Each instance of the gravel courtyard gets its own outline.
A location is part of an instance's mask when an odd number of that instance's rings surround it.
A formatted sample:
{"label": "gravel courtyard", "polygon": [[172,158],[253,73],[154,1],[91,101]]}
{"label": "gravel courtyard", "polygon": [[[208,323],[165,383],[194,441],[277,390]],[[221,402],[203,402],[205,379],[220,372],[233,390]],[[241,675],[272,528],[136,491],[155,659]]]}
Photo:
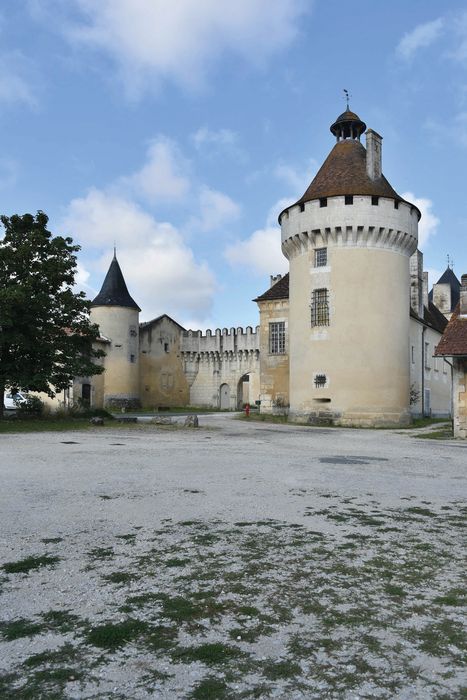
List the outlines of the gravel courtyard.
{"label": "gravel courtyard", "polygon": [[232,416],[201,416],[199,430],[130,425],[65,433],[4,434],[0,436],[0,697],[31,700],[73,698],[145,699],[278,698],[285,700],[383,698],[452,700],[466,697],[465,594],[465,538],[467,445],[460,442],[419,439],[408,432],[306,428],[235,420]]}

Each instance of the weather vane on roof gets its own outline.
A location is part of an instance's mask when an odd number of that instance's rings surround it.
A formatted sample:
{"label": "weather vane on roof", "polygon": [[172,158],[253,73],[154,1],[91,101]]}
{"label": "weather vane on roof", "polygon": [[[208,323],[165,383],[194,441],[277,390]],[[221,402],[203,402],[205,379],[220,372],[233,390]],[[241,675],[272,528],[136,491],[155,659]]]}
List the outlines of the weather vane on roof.
{"label": "weather vane on roof", "polygon": [[351,96],[348,91],[347,89],[343,89],[344,94],[344,98],[346,101],[346,107],[348,111],[349,109],[349,100]]}
{"label": "weather vane on roof", "polygon": [[450,255],[448,253],[447,255],[447,264],[448,268],[453,269],[453,266],[454,262]]}

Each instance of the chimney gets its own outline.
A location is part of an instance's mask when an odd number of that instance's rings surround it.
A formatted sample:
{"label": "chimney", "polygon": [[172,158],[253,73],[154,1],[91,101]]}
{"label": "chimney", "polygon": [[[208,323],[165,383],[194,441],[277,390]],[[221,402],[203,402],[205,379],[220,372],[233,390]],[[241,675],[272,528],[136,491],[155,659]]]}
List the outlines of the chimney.
{"label": "chimney", "polygon": [[451,293],[451,289],[450,284],[446,283],[437,283],[433,285],[433,302],[436,307],[444,314],[449,314],[452,308]]}
{"label": "chimney", "polygon": [[274,286],[282,277],[282,274],[279,274],[275,275],[270,275],[270,287]]}
{"label": "chimney", "polygon": [[376,132],[369,128],[366,132],[366,168],[368,176],[371,180],[375,180],[381,177],[382,173],[382,137]]}
{"label": "chimney", "polygon": [[423,293],[422,291],[423,306],[428,308],[429,298],[428,294],[429,278],[429,274],[426,270],[423,273]]}
{"label": "chimney", "polygon": [[418,249],[410,258],[410,299],[411,307],[415,314],[423,319],[423,253]]}
{"label": "chimney", "polygon": [[467,317],[467,274],[463,274],[461,278],[460,301],[460,315]]}

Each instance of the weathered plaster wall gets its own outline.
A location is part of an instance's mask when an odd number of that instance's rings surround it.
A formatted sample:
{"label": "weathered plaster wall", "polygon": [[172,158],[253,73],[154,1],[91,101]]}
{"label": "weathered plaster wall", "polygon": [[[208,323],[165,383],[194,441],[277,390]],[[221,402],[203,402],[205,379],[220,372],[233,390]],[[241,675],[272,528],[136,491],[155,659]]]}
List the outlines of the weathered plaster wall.
{"label": "weathered plaster wall", "polygon": [[140,396],[142,405],[149,408],[185,406],[189,403],[189,386],[183,370],[183,363],[181,357],[180,340],[181,328],[168,317],[163,317],[159,321],[143,324],[140,328]]}
{"label": "weathered plaster wall", "polygon": [[[419,400],[410,406],[410,412],[415,417],[420,417],[422,413],[422,383],[425,393],[424,409],[425,415],[431,415],[435,417],[451,417],[451,385],[450,366],[440,357],[433,357],[434,350],[442,338],[440,333],[412,318],[410,318],[410,345],[409,350],[410,384],[419,394]],[[423,347],[427,343],[429,347]]]}
{"label": "weathered plaster wall", "polygon": [[[269,413],[277,403],[287,407],[289,403],[289,299],[283,299],[258,302],[260,317],[260,385],[261,412]],[[273,322],[285,322],[285,354],[280,354],[269,353],[269,324]]]}
{"label": "weathered plaster wall", "polygon": [[106,347],[104,379],[103,400],[104,406],[139,405],[139,332],[138,311],[130,308],[113,306],[98,306],[91,308],[91,321],[99,325],[100,331],[110,341]]}
{"label": "weathered plaster wall", "polygon": [[467,439],[467,359],[463,358],[453,358],[453,412],[454,436],[460,438]]}

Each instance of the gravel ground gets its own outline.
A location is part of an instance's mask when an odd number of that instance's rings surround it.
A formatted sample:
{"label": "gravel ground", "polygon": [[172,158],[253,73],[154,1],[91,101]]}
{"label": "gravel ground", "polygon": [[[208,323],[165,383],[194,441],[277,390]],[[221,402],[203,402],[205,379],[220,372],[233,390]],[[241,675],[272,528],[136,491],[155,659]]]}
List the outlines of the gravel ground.
{"label": "gravel ground", "polygon": [[240,421],[221,414],[200,417],[200,430],[148,426],[125,426],[66,433],[5,434],[0,436],[0,604],[0,697],[25,699],[98,698],[222,699],[227,698],[335,699],[382,698],[453,700],[466,697],[463,558],[467,445],[459,442],[416,439],[406,432],[307,428]]}

